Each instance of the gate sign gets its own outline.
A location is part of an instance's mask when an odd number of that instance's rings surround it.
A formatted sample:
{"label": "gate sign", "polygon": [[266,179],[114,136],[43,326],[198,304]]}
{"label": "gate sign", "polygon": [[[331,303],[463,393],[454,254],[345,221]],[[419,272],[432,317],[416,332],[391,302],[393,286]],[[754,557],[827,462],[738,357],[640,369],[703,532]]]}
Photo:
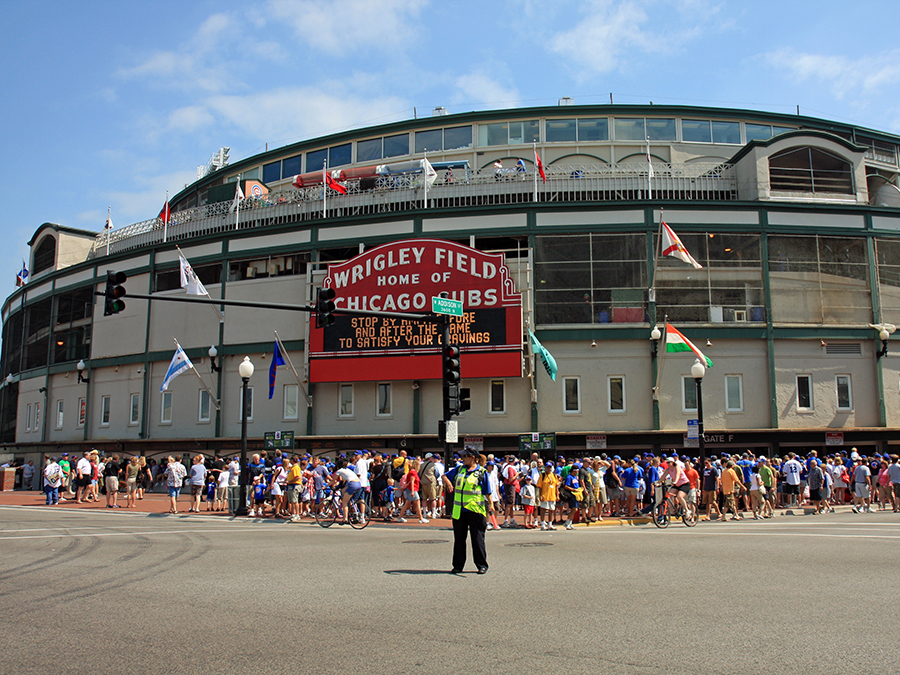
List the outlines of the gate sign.
{"label": "gate sign", "polygon": [[395,318],[340,315],[341,308],[378,311],[428,313],[432,308],[432,299],[444,292],[463,305],[459,316],[450,316],[450,343],[461,347],[461,377],[520,377],[522,372],[522,302],[502,254],[490,254],[453,242],[429,239],[416,239],[393,242],[374,248],[344,263],[330,265],[323,286],[335,289],[336,321],[325,329],[310,327],[309,350],[311,382],[330,382],[441,379],[441,328],[437,323]]}

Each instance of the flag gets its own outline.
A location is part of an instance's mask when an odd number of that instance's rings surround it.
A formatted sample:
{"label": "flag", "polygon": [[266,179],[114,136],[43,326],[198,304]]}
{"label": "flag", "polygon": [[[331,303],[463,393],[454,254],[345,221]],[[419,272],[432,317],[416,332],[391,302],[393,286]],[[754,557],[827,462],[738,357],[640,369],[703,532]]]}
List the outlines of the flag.
{"label": "flag", "polygon": [[23,267],[21,271],[17,274],[16,281],[16,286],[20,287],[24,286],[27,282],[28,277],[29,273],[26,266],[25,260],[23,258]]}
{"label": "flag", "polygon": [[180,274],[181,280],[180,284],[182,288],[186,288],[189,295],[202,295],[209,296],[208,292],[193,270],[191,265],[179,250],[180,262]]}
{"label": "flag", "polygon": [[110,230],[113,229],[113,224],[111,218],[112,217],[108,215],[108,216],[104,229]]}
{"label": "flag", "polygon": [[238,181],[236,185],[236,190],[233,202],[228,212],[233,212],[239,208],[240,202],[244,199],[244,195],[241,188],[240,181]]}
{"label": "flag", "polygon": [[158,217],[166,226],[169,222],[170,218],[170,208],[169,201],[167,200],[159,213]]}
{"label": "flag", "polygon": [[329,172],[325,171],[325,176],[326,186],[340,193],[345,194],[347,193],[346,187],[333,179]]}
{"label": "flag", "polygon": [[276,376],[276,370],[279,365],[285,365],[285,360],[281,353],[279,346],[279,341],[276,339],[273,351],[273,357],[269,372],[269,394],[268,398],[272,399],[274,395]]}
{"label": "flag", "polygon": [[190,360],[179,344],[176,342],[177,347],[163,381],[160,391],[165,392],[172,380],[185,371],[194,367]]}
{"label": "flag", "polygon": [[550,353],[540,342],[533,332],[529,329],[529,333],[532,343],[532,352],[539,355],[546,370],[551,379],[555,381],[558,369],[557,364],[554,358]]}
{"label": "flag", "polygon": [[546,182],[546,177],[544,167],[535,147],[534,151],[535,159],[535,164],[543,182]]}
{"label": "flag", "polygon": [[661,221],[662,229],[662,245],[661,247],[663,256],[672,256],[692,265],[696,269],[702,269],[702,267],[689,253],[673,230],[663,221]]}
{"label": "flag", "polygon": [[425,158],[423,162],[422,166],[426,181],[429,187],[433,185],[437,177],[437,172],[429,161]]}
{"label": "flag", "polygon": [[666,326],[666,353],[686,352],[690,351],[694,353],[700,361],[710,368],[713,368],[713,362],[700,351],[696,346],[674,327],[667,323]]}

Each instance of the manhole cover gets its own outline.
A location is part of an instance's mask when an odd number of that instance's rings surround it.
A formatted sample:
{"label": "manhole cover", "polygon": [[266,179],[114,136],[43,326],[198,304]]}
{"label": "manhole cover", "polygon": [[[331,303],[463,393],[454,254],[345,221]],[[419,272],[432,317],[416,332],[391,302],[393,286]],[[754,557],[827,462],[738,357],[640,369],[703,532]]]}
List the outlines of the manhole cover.
{"label": "manhole cover", "polygon": [[449,540],[427,539],[421,540],[412,540],[401,542],[407,544],[442,544],[449,543]]}
{"label": "manhole cover", "polygon": [[533,547],[552,546],[552,543],[544,542],[523,542],[519,543],[509,543],[504,546],[511,547]]}

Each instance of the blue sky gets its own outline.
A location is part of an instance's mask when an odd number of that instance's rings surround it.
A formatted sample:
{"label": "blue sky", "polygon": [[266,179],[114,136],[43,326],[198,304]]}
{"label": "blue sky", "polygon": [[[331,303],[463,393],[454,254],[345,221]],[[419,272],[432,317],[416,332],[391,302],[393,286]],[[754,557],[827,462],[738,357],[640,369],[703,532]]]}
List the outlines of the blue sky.
{"label": "blue sky", "polygon": [[0,228],[5,242],[0,258],[11,291],[30,237],[43,221],[100,231],[109,205],[116,228],[157,215],[167,189],[177,193],[220,146],[230,146],[232,161],[287,143],[335,131],[427,115],[440,104],[451,112],[555,104],[560,96],[572,96],[578,104],[615,102],[721,106],[807,114],[900,134],[900,50],[896,45],[897,0],[847,3],[834,1],[636,0],[473,1],[469,0],[260,0],[255,3],[209,0],[136,2],[5,0],[0,18],[0,81],[4,95],[0,173],[8,195]]}

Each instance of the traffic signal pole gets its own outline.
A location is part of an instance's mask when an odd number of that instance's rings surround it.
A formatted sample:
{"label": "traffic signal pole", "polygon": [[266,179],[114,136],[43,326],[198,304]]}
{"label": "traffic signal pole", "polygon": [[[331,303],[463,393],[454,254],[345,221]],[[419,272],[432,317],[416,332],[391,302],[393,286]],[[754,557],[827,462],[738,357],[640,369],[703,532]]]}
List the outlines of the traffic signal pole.
{"label": "traffic signal pole", "polygon": [[452,412],[450,408],[450,400],[448,383],[445,375],[447,368],[445,363],[447,347],[450,345],[450,319],[449,315],[440,315],[441,331],[442,384],[443,418],[444,463],[445,471],[450,469],[450,461],[453,448],[453,443],[447,442],[447,428],[452,416]]}

